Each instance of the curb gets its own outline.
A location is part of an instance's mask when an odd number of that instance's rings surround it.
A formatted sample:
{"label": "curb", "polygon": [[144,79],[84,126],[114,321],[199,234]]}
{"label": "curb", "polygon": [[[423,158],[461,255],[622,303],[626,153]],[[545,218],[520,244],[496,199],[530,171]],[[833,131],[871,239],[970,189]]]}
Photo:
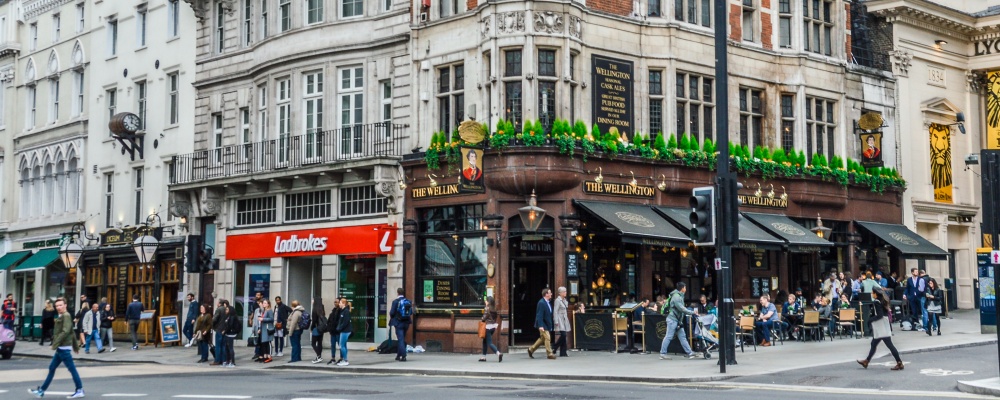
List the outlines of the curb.
{"label": "curb", "polygon": [[950,350],[963,348],[972,347],[983,345],[995,345],[998,343],[998,339],[992,339],[979,342],[957,344],[934,347],[930,347],[918,349],[903,351],[898,352],[901,354],[915,354],[936,351]]}
{"label": "curb", "polygon": [[[957,387],[959,391],[968,393],[991,396],[1000,397],[1000,380],[997,378],[991,378],[977,381],[957,381]],[[992,382],[991,386],[984,385],[985,382]]]}

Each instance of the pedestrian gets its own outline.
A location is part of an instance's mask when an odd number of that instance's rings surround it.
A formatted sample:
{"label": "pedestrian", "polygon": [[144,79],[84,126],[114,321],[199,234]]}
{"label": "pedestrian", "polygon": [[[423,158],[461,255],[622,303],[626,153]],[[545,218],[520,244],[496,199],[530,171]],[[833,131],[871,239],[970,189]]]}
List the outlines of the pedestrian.
{"label": "pedestrian", "polygon": [[82,331],[85,335],[85,354],[89,354],[90,344],[92,341],[96,342],[98,353],[103,353],[104,350],[100,334],[100,313],[99,304],[94,303],[89,311],[85,311],[85,313],[82,317]]}
{"label": "pedestrian", "polygon": [[920,331],[927,327],[928,321],[928,317],[926,307],[926,281],[919,276],[919,270],[916,268],[911,268],[911,276],[906,282],[906,287],[904,291],[903,300],[908,302],[911,325],[911,331],[917,331],[917,321],[922,322]]}
{"label": "pedestrian", "polygon": [[311,341],[311,346],[313,349],[316,356],[311,362],[315,364],[322,362],[322,350],[324,333],[326,330],[326,326],[319,325],[319,317],[325,314],[325,308],[320,297],[316,297],[313,302],[310,325]]}
{"label": "pedestrian", "polygon": [[330,334],[331,355],[329,360],[327,361],[327,365],[339,362],[337,358],[337,347],[339,340],[339,335],[338,326],[340,314],[340,303],[341,297],[337,297],[334,302],[334,304],[327,320],[327,327],[326,331]]}
{"label": "pedestrian", "polygon": [[497,312],[495,300],[493,296],[488,296],[481,321],[485,322],[485,326],[486,332],[485,336],[482,340],[482,355],[484,356],[479,359],[480,362],[485,362],[488,348],[494,352],[498,357],[498,361],[502,363],[503,355],[496,346],[492,342],[492,338],[498,326],[499,318],[499,313]]}
{"label": "pedestrian", "polygon": [[193,333],[192,337],[194,342],[198,344],[198,353],[200,356],[198,363],[207,362],[212,345],[211,331],[212,329],[213,316],[211,312],[211,306],[207,304],[203,304],[198,307],[199,315],[196,319],[192,329]]}
{"label": "pedestrian", "polygon": [[2,305],[2,313],[0,313],[0,320],[5,328],[12,331],[14,330],[14,324],[17,311],[17,305],[12,293],[8,293]]}
{"label": "pedestrian", "polygon": [[82,302],[80,310],[76,314],[74,318],[74,324],[75,332],[77,336],[80,343],[84,343],[88,332],[84,330],[83,322],[83,318],[91,309],[89,302]]}
{"label": "pedestrian", "polygon": [[534,327],[539,331],[539,337],[533,345],[528,350],[529,358],[533,358],[533,352],[543,345],[544,345],[548,359],[556,359],[551,347],[551,333],[553,329],[553,311],[551,303],[552,291],[547,288],[542,290],[542,297],[536,305],[536,314],[534,323]]}
{"label": "pedestrian", "polygon": [[236,337],[242,329],[239,317],[236,313],[234,308],[226,300],[225,303],[223,318],[225,322],[225,329],[223,337],[223,345],[225,348],[223,353],[223,366],[231,368],[235,367],[235,351],[234,342]]}
{"label": "pedestrian", "polygon": [[209,365],[216,366],[223,365],[226,358],[226,345],[224,337],[228,327],[228,319],[227,300],[221,299],[217,302],[217,306],[212,319],[212,325],[214,332],[214,337],[216,345],[214,355],[214,362]]}
{"label": "pedestrian", "polygon": [[291,355],[289,363],[297,362],[301,361],[301,338],[303,330],[299,326],[300,321],[304,313],[304,309],[297,300],[293,300],[290,307],[291,311],[287,319],[287,328],[289,331],[289,335],[291,351]]}
{"label": "pedestrian", "polygon": [[[340,299],[340,315],[338,319],[338,325],[337,329],[339,333],[339,341],[341,360],[335,365],[342,366],[349,366],[347,343],[348,339],[352,332],[351,317],[351,305],[346,297]],[[406,361],[404,359],[400,361]]]}
{"label": "pedestrian", "polygon": [[866,359],[856,361],[866,369],[875,353],[879,342],[884,342],[889,349],[896,362],[896,366],[892,367],[891,370],[896,371],[904,369],[903,363],[900,358],[899,354],[892,342],[891,338],[892,334],[891,329],[891,325],[886,317],[890,312],[889,303],[884,290],[878,288],[873,293],[873,301],[870,313],[869,321],[871,321],[873,340],[872,338],[870,351]]}
{"label": "pedestrian", "polygon": [[874,278],[870,271],[865,273],[864,278],[865,278],[861,283],[862,293],[871,293],[875,286],[883,287],[879,281]]}
{"label": "pedestrian", "polygon": [[193,338],[197,318],[201,315],[199,304],[193,293],[187,293],[186,298],[189,304],[188,307],[187,317],[186,317],[182,331],[188,342],[184,347],[191,347],[195,342]]}
{"label": "pedestrian", "polygon": [[393,302],[389,311],[390,315],[390,325],[394,328],[397,339],[397,348],[396,361],[405,362],[407,357],[406,342],[405,340],[407,331],[411,323],[412,309],[412,303],[405,297],[403,288],[397,288],[397,297]]}
{"label": "pedestrian", "polygon": [[49,366],[48,374],[43,384],[35,389],[29,389],[28,392],[39,398],[43,397],[45,392],[48,388],[60,363],[64,364],[70,373],[75,385],[75,392],[67,398],[81,398],[85,397],[83,385],[75,366],[71,352],[79,354],[79,344],[74,338],[72,316],[68,313],[65,299],[57,298],[54,305],[58,315],[55,321],[52,343],[51,347],[55,352]]}
{"label": "pedestrian", "polygon": [[935,279],[927,279],[926,298],[926,309],[928,316],[929,325],[926,326],[926,332],[928,336],[932,336],[932,330],[936,329],[937,335],[941,336],[940,325],[940,314],[942,313],[943,301],[943,290],[940,289]]}
{"label": "pedestrian", "polygon": [[56,311],[51,300],[45,299],[45,307],[42,314],[42,337],[38,345],[43,345],[46,338],[48,338],[51,345],[53,334],[54,323],[56,315]]}
{"label": "pedestrian", "polygon": [[258,339],[261,356],[257,362],[268,363],[272,362],[271,349],[271,342],[275,333],[274,322],[274,312],[269,302],[266,298],[261,301],[261,307],[258,311],[259,316],[254,328],[258,333]]}
{"label": "pedestrian", "polygon": [[276,356],[283,356],[283,352],[285,345],[285,337],[289,331],[289,327],[287,326],[288,318],[293,309],[285,304],[280,296],[275,296],[275,314],[276,318],[275,327],[275,350]]}
{"label": "pedestrian", "polygon": [[250,321],[249,319],[251,330],[251,335],[256,338],[254,349],[253,361],[259,361],[263,359],[263,355],[261,351],[261,342],[259,332],[259,321],[263,315],[263,309],[261,306],[263,298],[254,300],[256,301],[251,305],[252,315]]}
{"label": "pedestrian", "polygon": [[697,311],[691,311],[684,307],[684,297],[687,290],[685,282],[678,282],[674,291],[670,293],[666,304],[667,310],[667,331],[661,345],[660,354],[660,360],[670,360],[671,358],[667,355],[670,341],[676,336],[686,354],[688,359],[694,359],[696,356],[689,344],[683,325],[683,319],[688,316],[693,315],[698,316]]}
{"label": "pedestrian", "polygon": [[115,319],[115,314],[113,311],[110,303],[105,303],[101,312],[100,323],[100,335],[105,345],[105,348],[108,348],[111,353],[117,350],[113,343],[113,322]]}
{"label": "pedestrian", "polygon": [[[567,357],[568,344],[567,343],[567,332],[571,331],[568,315],[569,302],[566,300],[567,290],[565,287],[560,287],[556,290],[558,295],[553,302],[553,324],[554,332],[558,333],[558,339],[554,342],[553,354],[558,350],[559,357]],[[648,304],[648,300],[644,299],[644,303]]]}
{"label": "pedestrian", "polygon": [[132,302],[127,306],[126,315],[126,319],[128,323],[132,346],[133,351],[138,350],[138,329],[143,308],[143,304],[139,301],[139,297],[137,294],[132,296]]}

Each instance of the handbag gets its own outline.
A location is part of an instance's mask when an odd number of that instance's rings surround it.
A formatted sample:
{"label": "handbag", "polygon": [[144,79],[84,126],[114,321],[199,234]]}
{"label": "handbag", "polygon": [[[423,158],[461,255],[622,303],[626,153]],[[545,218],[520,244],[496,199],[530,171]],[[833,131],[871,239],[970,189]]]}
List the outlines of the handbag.
{"label": "handbag", "polygon": [[248,337],[247,343],[247,347],[255,347],[257,346],[259,342],[259,338],[255,335]]}
{"label": "handbag", "polygon": [[283,329],[283,323],[279,321],[274,323],[275,329]]}
{"label": "handbag", "polygon": [[887,338],[891,336],[891,329],[890,324],[888,318],[884,317],[871,323],[872,329],[872,334],[874,339]]}
{"label": "handbag", "polygon": [[202,331],[196,331],[192,338],[192,342],[202,341]]}
{"label": "handbag", "polygon": [[939,303],[934,305],[928,305],[927,308],[927,312],[937,314],[942,312],[942,307]]}
{"label": "handbag", "polygon": [[486,327],[486,322],[484,321],[479,321],[478,328],[478,335],[480,339],[485,339],[487,330]]}

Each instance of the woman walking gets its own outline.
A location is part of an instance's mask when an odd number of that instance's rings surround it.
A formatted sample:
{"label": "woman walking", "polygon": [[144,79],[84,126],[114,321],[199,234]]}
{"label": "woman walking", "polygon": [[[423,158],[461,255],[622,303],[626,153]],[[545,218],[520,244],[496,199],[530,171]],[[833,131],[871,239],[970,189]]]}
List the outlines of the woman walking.
{"label": "woman walking", "polygon": [[201,304],[199,308],[200,313],[196,320],[194,327],[194,337],[197,338],[199,353],[201,357],[198,363],[207,362],[210,348],[211,346],[211,338],[212,322],[213,316],[211,310],[211,305]]}
{"label": "woman walking", "polygon": [[926,330],[928,336],[932,336],[932,330],[937,330],[937,335],[941,335],[940,326],[940,315],[942,311],[943,301],[943,291],[939,288],[935,279],[931,279],[927,281],[926,298],[927,296],[926,307],[928,314],[929,325]]}
{"label": "woman walking", "polygon": [[887,315],[890,311],[889,304],[884,291],[880,288],[876,288],[873,292],[873,303],[871,309],[870,322],[871,320],[873,338],[871,342],[871,346],[870,351],[866,359],[856,361],[867,370],[870,361],[874,355],[878,346],[879,342],[884,342],[893,356],[897,364],[891,370],[896,371],[905,369],[897,350],[893,344],[891,338],[892,333],[890,324]]}
{"label": "woman walking", "polygon": [[111,352],[117,351],[113,343],[113,321],[116,319],[110,303],[106,303],[103,310],[101,311],[100,320],[100,336],[105,342],[105,347]]}
{"label": "woman walking", "polygon": [[553,312],[554,331],[560,334],[554,345],[553,352],[559,350],[559,357],[567,357],[567,332],[571,331],[568,315],[568,308],[569,304],[566,299],[567,291],[565,287],[558,287],[557,292],[558,296],[554,299]]}
{"label": "woman walking", "polygon": [[51,344],[53,337],[53,331],[55,322],[56,312],[51,300],[45,300],[45,307],[42,314],[42,338],[39,344],[40,346],[44,344],[46,338],[48,338]]}
{"label": "woman walking", "polygon": [[342,366],[349,366],[347,343],[348,339],[352,332],[351,317],[351,308],[350,304],[346,298],[341,298],[340,303],[340,312],[337,329],[339,332],[339,341],[341,360],[335,365]]}
{"label": "woman walking", "polygon": [[261,357],[257,362],[268,363],[272,362],[271,351],[271,343],[275,331],[274,322],[274,312],[270,305],[269,300],[265,299],[261,301],[261,309],[260,316],[258,320],[258,336],[260,344],[260,349]]}
{"label": "woman walking", "polygon": [[86,343],[85,338],[86,338],[83,325],[83,317],[89,312],[91,308],[89,302],[85,301],[81,303],[81,308],[76,314],[74,318],[74,331],[79,338],[79,343]]}
{"label": "woman walking", "polygon": [[321,298],[318,297],[313,300],[313,305],[310,324],[311,340],[311,346],[317,356],[312,361],[313,365],[323,361],[322,356],[323,337],[326,327],[321,325],[319,322],[321,316],[325,315],[325,308],[323,305]]}
{"label": "woman walking", "polygon": [[503,355],[492,342],[492,338],[498,325],[499,315],[496,309],[495,299],[491,296],[488,296],[486,300],[486,305],[484,309],[484,314],[481,320],[485,322],[486,334],[482,342],[482,357],[478,360],[481,362],[485,362],[488,348],[494,352],[498,357],[498,361],[502,363]]}

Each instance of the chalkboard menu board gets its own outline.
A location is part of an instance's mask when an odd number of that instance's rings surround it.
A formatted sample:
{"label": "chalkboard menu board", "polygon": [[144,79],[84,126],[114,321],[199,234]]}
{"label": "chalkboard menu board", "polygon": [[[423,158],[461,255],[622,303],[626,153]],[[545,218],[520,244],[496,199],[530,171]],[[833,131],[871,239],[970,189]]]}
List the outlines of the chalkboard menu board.
{"label": "chalkboard menu board", "polygon": [[771,281],[771,277],[751,277],[751,295],[756,298],[761,296],[765,294],[770,294],[771,289],[770,285]]}
{"label": "chalkboard menu board", "polygon": [[573,278],[579,276],[578,265],[578,253],[567,253],[566,255],[567,277]]}

